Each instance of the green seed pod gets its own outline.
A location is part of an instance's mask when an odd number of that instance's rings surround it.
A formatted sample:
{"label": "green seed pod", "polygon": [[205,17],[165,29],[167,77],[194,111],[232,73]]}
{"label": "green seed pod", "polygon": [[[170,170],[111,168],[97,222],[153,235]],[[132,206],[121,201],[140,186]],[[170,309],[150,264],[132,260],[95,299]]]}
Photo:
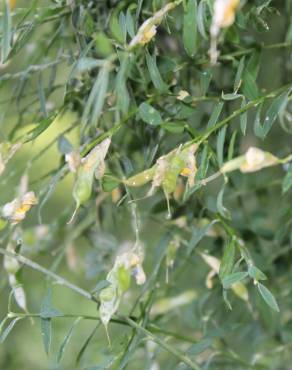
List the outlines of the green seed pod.
{"label": "green seed pod", "polygon": [[166,193],[169,194],[174,192],[176,187],[177,179],[179,175],[185,166],[185,161],[183,157],[184,156],[175,155],[174,157],[170,159],[169,165],[162,183],[163,188]]}
{"label": "green seed pod", "polygon": [[122,293],[128,290],[130,286],[131,278],[129,271],[122,265],[123,266],[120,266],[117,272],[117,276],[118,282],[119,291]]}
{"label": "green seed pod", "polygon": [[156,166],[153,166],[153,167],[137,174],[124,181],[124,185],[125,184],[131,187],[138,187],[143,185],[151,181],[155,173]]}
{"label": "green seed pod", "polygon": [[86,174],[84,170],[80,170],[83,171],[80,173],[74,186],[73,192],[73,196],[76,202],[77,206],[78,207],[83,204],[90,198],[92,189],[93,177],[93,172],[87,173]]}
{"label": "green seed pod", "polygon": [[116,295],[115,290],[112,284],[106,288],[102,289],[99,296],[101,301],[104,302],[108,302],[112,300],[115,296]]}

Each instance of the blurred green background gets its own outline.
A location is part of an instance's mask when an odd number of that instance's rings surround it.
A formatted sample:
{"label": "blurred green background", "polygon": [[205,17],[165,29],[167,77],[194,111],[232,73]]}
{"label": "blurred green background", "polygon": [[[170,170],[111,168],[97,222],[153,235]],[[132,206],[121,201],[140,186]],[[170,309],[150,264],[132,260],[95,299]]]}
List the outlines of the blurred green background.
{"label": "blurred green background", "polygon": [[[291,231],[287,220],[291,212],[291,197],[282,198],[280,187],[283,169],[278,167],[248,176],[237,174],[232,175],[233,188],[226,191],[226,205],[233,213],[234,226],[245,236],[254,258],[269,275],[282,311],[281,315],[274,314],[257,296],[253,289],[249,289],[252,304],[258,311],[236,297],[230,297],[235,309],[229,312],[225,308],[218,281],[211,291],[205,287],[205,280],[210,268],[196,255],[189,259],[183,274],[175,281],[171,280],[168,286],[161,280],[162,291],[169,297],[191,289],[197,297],[188,305],[173,309],[169,314],[158,318],[159,325],[169,330],[199,339],[204,328],[215,343],[217,351],[228,348],[226,362],[216,365],[218,369],[248,368],[246,363],[227,363],[233,352],[250,362],[261,356],[262,366],[257,368],[288,370],[292,359],[290,349],[292,336],[291,285]],[[73,209],[72,189],[74,176],[70,173],[52,189],[52,194],[41,210],[42,226],[39,222],[39,207],[35,207],[24,222],[19,234],[23,253],[90,292],[112,266],[113,255],[124,241],[134,240],[130,207],[114,207],[110,195],[103,201],[101,209],[80,210],[77,224],[66,225]],[[54,86],[46,97],[47,114],[59,109],[65,93],[65,87],[71,68],[72,53],[79,49],[75,44],[66,48],[72,40],[72,29],[66,29],[67,23],[61,24],[52,20],[39,26],[18,54],[0,67],[0,102],[1,140],[6,141],[15,126],[15,137],[20,137],[34,127],[39,116],[33,113],[42,105],[40,84],[48,87],[54,72]],[[4,370],[26,370],[90,368],[121,352],[130,332],[127,327],[111,324],[109,330],[114,348],[108,346],[104,328],[98,328],[79,365],[75,364],[77,354],[97,323],[93,320],[81,320],[77,325],[60,364],[55,364],[60,345],[75,319],[55,318],[53,322],[52,350],[48,357],[44,351],[39,320],[20,320],[0,348],[0,368]],[[46,175],[57,168],[63,159],[58,146],[58,138],[67,129],[65,136],[76,149],[80,144],[79,127],[71,128],[81,120],[76,109],[67,107],[66,111],[59,114],[50,127],[34,141],[25,144],[15,155],[0,178],[0,203],[4,204],[14,198],[21,178],[25,174],[29,176],[30,189],[43,196],[49,189],[51,177]],[[150,274],[156,262],[162,235],[177,226],[165,220],[165,203],[162,194],[138,205],[142,224],[141,237],[147,252],[145,264],[146,275]],[[291,48],[263,50],[258,81],[263,91],[271,91],[291,81]],[[247,135],[238,141],[236,151],[242,152],[251,145],[258,145],[282,157],[291,151],[291,137],[276,123],[264,144],[255,137],[249,124]],[[97,315],[97,307],[68,289],[53,283],[53,306],[64,313],[77,315]],[[169,354],[149,342],[146,353],[142,349],[135,352],[127,368],[131,370],[149,369],[154,370],[181,369],[174,366]],[[37,313],[50,283],[39,273],[25,266],[21,271],[29,312]],[[275,11],[268,20],[270,31],[252,33],[258,43],[273,44],[285,40],[291,18],[278,15]],[[204,203],[208,211],[213,210],[221,179],[205,189],[194,204],[199,215],[199,208]],[[1,296],[0,317],[6,316],[9,293],[6,274],[1,266],[0,278]],[[209,102],[195,107],[189,119],[195,129],[201,128],[196,120],[210,114],[212,106]],[[230,84],[229,68],[224,66],[215,71],[214,79],[220,91]],[[200,249],[220,256],[221,241],[207,236],[200,244]],[[43,68],[40,73],[29,72],[17,78],[8,76],[38,65],[48,63],[53,60],[59,60],[57,69]],[[123,301],[121,312],[127,313],[139,293],[139,288],[133,287]],[[268,262],[281,256],[281,235],[275,239],[282,226],[288,228],[289,239],[283,240],[284,257],[271,267]],[[18,0],[15,6],[13,20],[19,20],[30,6],[27,1]],[[43,0],[34,2],[37,10],[63,3]],[[117,137],[116,148],[123,147],[123,140],[130,141],[125,129]],[[136,168],[143,168],[143,157],[136,149],[134,156],[139,162]],[[285,1],[274,1],[274,6],[284,14]],[[191,212],[185,213],[181,205],[176,215],[191,219]],[[169,138],[166,133],[166,140],[175,145],[181,138]],[[189,230],[180,232],[182,239],[189,239]],[[253,112],[249,117],[249,123],[254,121]],[[35,15],[30,13],[27,19],[33,20]],[[159,366],[153,359],[153,353],[159,361]],[[56,27],[63,27],[60,35]],[[276,185],[265,188],[272,181]],[[41,152],[52,141],[50,148]],[[186,342],[180,348],[188,349]],[[2,246],[7,241],[1,238]],[[13,304],[14,311],[20,310]],[[150,217],[150,212],[157,207]]]}

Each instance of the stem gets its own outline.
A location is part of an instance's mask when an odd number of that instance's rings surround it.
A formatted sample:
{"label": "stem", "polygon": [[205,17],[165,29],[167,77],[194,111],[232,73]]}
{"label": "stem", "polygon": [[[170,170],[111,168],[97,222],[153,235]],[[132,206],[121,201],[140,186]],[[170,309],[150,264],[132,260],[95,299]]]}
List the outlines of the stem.
{"label": "stem", "polygon": [[196,370],[200,370],[202,369],[187,356],[170,345],[163,340],[156,336],[152,333],[138,324],[134,321],[129,318],[125,317],[123,317],[128,324],[139,331],[166,350],[167,351],[172,354],[187,365],[192,369]]}
{"label": "stem", "polygon": [[11,252],[8,251],[2,248],[0,248],[0,254],[5,255],[9,257],[14,258],[18,261],[34,269],[35,270],[40,272],[50,277],[60,284],[63,285],[79,294],[86,298],[95,302],[97,302],[96,298],[91,295],[90,293],[83,289],[72,283],[60,276],[54,273],[38,264],[23,256],[22,255]]}

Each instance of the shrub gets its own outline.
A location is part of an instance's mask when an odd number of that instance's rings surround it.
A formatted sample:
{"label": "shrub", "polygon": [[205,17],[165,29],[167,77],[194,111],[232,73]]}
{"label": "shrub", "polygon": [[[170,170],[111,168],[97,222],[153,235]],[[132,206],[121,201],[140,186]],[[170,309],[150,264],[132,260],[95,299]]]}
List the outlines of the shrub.
{"label": "shrub", "polygon": [[290,1],[189,0],[105,1],[63,0],[29,2],[6,0],[2,2],[1,33],[1,129],[0,162],[2,204],[0,221],[3,267],[1,272],[2,320],[0,332],[2,345],[0,363],[3,369],[27,368],[142,369],[288,369],[291,362],[291,333],[290,292],[292,155],[291,150],[291,22],[292,10]]}

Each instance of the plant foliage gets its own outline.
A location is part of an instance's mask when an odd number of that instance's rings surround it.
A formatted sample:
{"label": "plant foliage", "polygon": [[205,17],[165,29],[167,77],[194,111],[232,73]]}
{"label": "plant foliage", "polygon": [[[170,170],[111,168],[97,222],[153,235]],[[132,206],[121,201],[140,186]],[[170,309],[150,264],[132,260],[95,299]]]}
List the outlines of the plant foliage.
{"label": "plant foliage", "polygon": [[180,369],[288,369],[291,365],[291,298],[292,198],[292,60],[292,1],[256,0],[107,0],[1,0],[0,43],[0,114],[1,126],[0,159],[1,212],[0,217],[1,288],[0,367],[7,370],[21,369]]}

